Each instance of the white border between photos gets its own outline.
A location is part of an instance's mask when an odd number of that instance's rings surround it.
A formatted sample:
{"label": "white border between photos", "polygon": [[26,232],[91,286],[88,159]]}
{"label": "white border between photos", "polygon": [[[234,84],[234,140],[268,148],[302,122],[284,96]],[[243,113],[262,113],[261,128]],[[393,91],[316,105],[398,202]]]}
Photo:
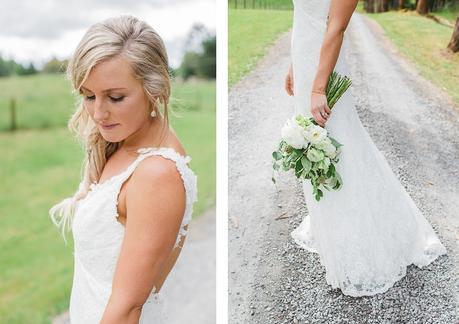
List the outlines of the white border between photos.
{"label": "white border between photos", "polygon": [[216,24],[217,46],[217,68],[216,101],[217,106],[216,119],[217,138],[216,145],[216,161],[217,165],[216,184],[216,323],[220,324],[224,324],[228,323],[228,221],[228,5],[226,0],[216,0]]}

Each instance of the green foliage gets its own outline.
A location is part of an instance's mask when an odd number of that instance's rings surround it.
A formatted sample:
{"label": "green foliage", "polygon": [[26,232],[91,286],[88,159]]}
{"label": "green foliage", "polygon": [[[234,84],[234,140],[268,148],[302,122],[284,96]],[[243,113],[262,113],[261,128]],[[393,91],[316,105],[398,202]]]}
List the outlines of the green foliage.
{"label": "green foliage", "polygon": [[439,16],[447,20],[452,24],[454,25],[456,21],[456,19],[459,15],[459,1],[454,5],[450,5],[440,9],[432,13],[436,16]]}
{"label": "green foliage", "polygon": [[182,63],[180,67],[180,75],[186,80],[193,76],[197,75],[198,73],[198,69],[200,57],[198,53],[194,52],[186,52],[184,56]]}
{"label": "green foliage", "polygon": [[60,60],[54,57],[51,59],[43,66],[42,71],[44,73],[61,73],[65,72],[67,64],[68,64],[68,60]]}
{"label": "green foliage", "polygon": [[177,72],[184,80],[188,80],[190,77],[194,77],[208,79],[216,79],[216,36],[211,34],[205,27],[204,25],[196,24],[192,28],[188,34],[185,47],[186,51],[181,64]]}
{"label": "green foliage", "polygon": [[33,64],[31,63],[27,65],[22,65],[13,60],[7,60],[3,59],[0,55],[0,77],[5,77],[13,75],[30,75],[35,74],[38,72]]}
{"label": "green foliage", "polygon": [[212,36],[201,43],[202,49],[202,53],[198,52],[190,51],[186,53],[184,57],[181,65],[179,69],[179,74],[186,80],[193,76],[200,78],[211,79],[216,79],[216,37]]}
{"label": "green foliage", "polygon": [[28,64],[30,65],[25,66],[19,65],[17,71],[16,71],[18,75],[22,76],[29,75],[37,74],[38,72],[38,71],[33,64],[33,63]]}

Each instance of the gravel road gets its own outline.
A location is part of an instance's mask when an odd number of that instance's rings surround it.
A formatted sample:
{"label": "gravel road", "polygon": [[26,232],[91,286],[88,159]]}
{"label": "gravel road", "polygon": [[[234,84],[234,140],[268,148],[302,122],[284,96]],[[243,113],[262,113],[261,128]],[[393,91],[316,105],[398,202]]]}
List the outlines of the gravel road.
{"label": "gravel road", "polygon": [[[189,230],[184,247],[174,267],[161,290],[162,294],[166,301],[166,305],[169,318],[168,323],[173,324],[214,324],[216,316],[216,300],[215,295],[216,284],[215,280],[216,262],[215,245],[216,247],[215,227],[216,223],[215,214],[215,208],[211,208],[198,218],[191,221]],[[68,312],[60,315],[53,320],[52,324],[69,324],[69,317]]]}
{"label": "gravel road", "polygon": [[290,33],[283,34],[253,72],[232,88],[229,98],[229,323],[458,323],[458,317],[459,211],[459,109],[450,102],[445,93],[423,79],[383,36],[379,26],[358,14],[354,14],[347,33],[349,44],[346,57],[353,82],[352,91],[361,121],[399,179],[436,230],[449,253],[421,270],[414,266],[409,267],[407,275],[385,294],[370,297],[354,298],[343,295],[326,284],[324,268],[320,265],[317,255],[299,248],[290,237],[290,233],[307,213],[299,183],[294,179],[281,179],[275,187],[271,181],[271,153],[277,143],[283,123],[293,112],[293,101],[283,91],[283,79],[289,65]]}

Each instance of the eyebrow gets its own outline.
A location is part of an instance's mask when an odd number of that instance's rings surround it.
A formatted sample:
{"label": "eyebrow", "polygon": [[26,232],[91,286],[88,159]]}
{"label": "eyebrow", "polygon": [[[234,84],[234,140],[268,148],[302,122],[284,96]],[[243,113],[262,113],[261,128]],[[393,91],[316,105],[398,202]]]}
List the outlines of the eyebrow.
{"label": "eyebrow", "polygon": [[[102,92],[109,92],[115,90],[124,90],[128,89],[123,87],[119,87],[117,88],[111,88],[103,90]],[[81,89],[83,89],[90,92],[94,92],[92,90],[88,89],[83,86],[81,86]]]}

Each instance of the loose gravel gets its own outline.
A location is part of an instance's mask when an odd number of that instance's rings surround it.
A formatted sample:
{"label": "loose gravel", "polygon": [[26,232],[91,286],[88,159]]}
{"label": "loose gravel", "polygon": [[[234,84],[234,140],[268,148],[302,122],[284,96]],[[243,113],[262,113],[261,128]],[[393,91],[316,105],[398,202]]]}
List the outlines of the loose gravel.
{"label": "loose gravel", "polygon": [[286,118],[293,114],[293,103],[283,90],[283,79],[289,63],[290,34],[284,34],[250,75],[231,89],[229,106],[230,184],[229,211],[229,323],[459,323],[458,310],[459,214],[459,111],[442,92],[418,75],[411,65],[385,39],[377,25],[356,13],[346,33],[350,45],[345,53],[353,84],[352,91],[361,121],[403,185],[435,229],[449,252],[422,270],[410,265],[406,276],[385,293],[370,297],[356,298],[345,296],[325,283],[325,272],[316,254],[307,252],[294,243],[289,234],[307,214],[300,185],[295,180],[284,177],[274,187],[270,182],[270,154],[279,138],[279,130]]}

